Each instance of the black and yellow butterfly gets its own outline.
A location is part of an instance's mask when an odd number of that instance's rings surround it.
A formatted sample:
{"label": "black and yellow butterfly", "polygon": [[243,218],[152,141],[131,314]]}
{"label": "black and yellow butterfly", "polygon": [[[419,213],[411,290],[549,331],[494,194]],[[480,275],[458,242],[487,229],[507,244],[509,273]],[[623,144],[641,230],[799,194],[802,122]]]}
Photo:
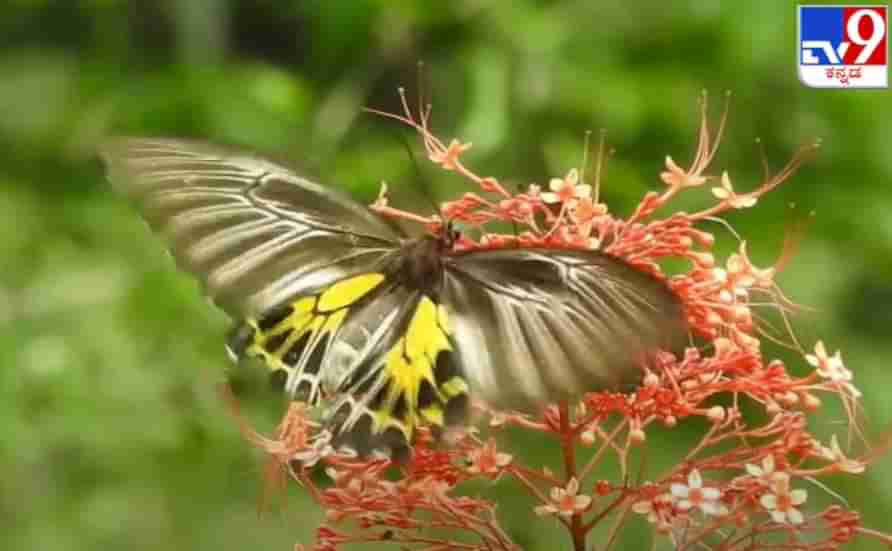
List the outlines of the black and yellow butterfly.
{"label": "black and yellow butterfly", "polygon": [[368,209],[277,164],[244,153],[190,141],[167,139],[121,139],[107,143],[102,152],[111,182],[139,205],[149,224],[166,238],[180,267],[200,277],[210,298],[238,322],[227,346],[234,357],[260,357],[291,397],[314,404],[326,401],[328,422],[338,441],[354,447],[361,455],[375,449],[405,452],[419,423],[441,428],[460,421],[466,413],[470,392],[495,406],[527,410],[594,390],[614,388],[637,377],[642,355],[675,341],[686,331],[680,302],[664,283],[614,257],[596,251],[530,248],[459,252],[454,249],[455,233],[446,225],[440,234],[409,238]]}

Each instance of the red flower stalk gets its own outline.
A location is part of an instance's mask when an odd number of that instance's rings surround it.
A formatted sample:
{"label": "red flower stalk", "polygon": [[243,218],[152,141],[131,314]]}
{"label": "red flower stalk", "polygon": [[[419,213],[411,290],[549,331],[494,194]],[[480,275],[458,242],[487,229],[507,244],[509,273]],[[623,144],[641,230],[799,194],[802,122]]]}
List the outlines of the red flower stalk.
{"label": "red flower stalk", "polygon": [[[790,333],[790,344],[814,370],[802,377],[793,376],[782,361],[763,357],[760,340],[773,337],[759,322],[759,309],[775,309],[785,320],[794,307],[773,280],[786,261],[786,252],[775,266],[759,268],[749,260],[746,240],[740,239],[738,251],[720,262],[711,251],[715,237],[699,226],[731,210],[753,208],[761,197],[789,178],[815,145],[803,146],[780,172],[768,176],[750,192],[737,192],[727,171],[717,176],[709,171],[726,121],[724,115],[715,133],[709,127],[704,95],[698,148],[687,170],[666,156],[662,192],[649,192],[625,220],[610,212],[575,168],[543,187],[534,185],[513,195],[493,177],[481,177],[465,166],[461,157],[472,145],[454,139],[447,145],[429,130],[429,108],[414,117],[403,98],[403,115],[385,114],[418,130],[430,161],[481,188],[443,205],[439,216],[424,217],[388,206],[386,185],[372,208],[383,215],[421,222],[436,232],[446,218],[470,227],[456,246],[465,249],[535,246],[600,249],[664,280],[682,301],[695,345],[679,357],[662,352],[635,392],[591,392],[574,403],[547,404],[537,416],[475,406],[491,434],[511,425],[559,443],[564,472],[519,463],[518,454],[498,448],[494,436],[480,437],[476,428],[453,430],[439,443],[422,427],[408,463],[397,466],[384,457],[359,459],[331,449],[328,433],[308,419],[305,407],[292,406],[274,439],[263,438],[247,428],[250,439],[268,452],[277,470],[302,484],[327,514],[312,550],[330,551],[358,542],[387,542],[401,549],[518,549],[498,523],[495,502],[459,493],[463,485],[472,480],[521,485],[530,495],[530,516],[565,526],[576,550],[585,549],[587,533],[604,522],[611,527],[604,549],[611,549],[634,514],[646,518],[656,537],[669,539],[676,549],[835,549],[857,535],[892,542],[892,537],[861,526],[859,514],[843,503],[820,510],[811,504],[807,491],[824,488],[817,480],[831,473],[863,474],[873,457],[850,457],[835,437],[823,444],[810,433],[810,421],[821,409],[824,395],[841,400],[849,414],[850,435],[860,436],[856,413],[860,394],[838,351],[831,356],[820,340],[806,351]],[[698,416],[706,423],[698,441],[665,472],[649,473],[650,481],[636,473],[646,453],[649,432],[674,428]],[[679,194],[711,186],[712,203],[696,213],[668,212],[665,207]],[[661,270],[661,261],[670,257],[689,260],[688,270],[670,277]],[[619,463],[621,475],[617,480],[596,480],[601,465],[610,461]],[[516,234],[491,233],[485,227],[493,221],[509,222],[524,229]],[[320,463],[331,482],[321,485],[308,475]],[[765,415],[743,415],[743,404],[760,408]]]}

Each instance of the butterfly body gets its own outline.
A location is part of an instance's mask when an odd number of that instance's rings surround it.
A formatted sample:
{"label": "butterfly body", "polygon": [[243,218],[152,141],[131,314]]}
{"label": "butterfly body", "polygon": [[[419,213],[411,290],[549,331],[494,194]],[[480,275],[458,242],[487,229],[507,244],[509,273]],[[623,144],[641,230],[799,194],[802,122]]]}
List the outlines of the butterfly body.
{"label": "butterfly body", "polygon": [[676,343],[686,332],[681,303],[662,281],[600,251],[540,248],[456,250],[457,235],[447,223],[438,234],[408,238],[366,208],[279,165],[236,151],[184,140],[124,139],[112,142],[102,151],[113,183],[138,204],[152,227],[167,238],[178,265],[202,279],[206,293],[238,322],[226,345],[234,358],[257,357],[270,369],[272,378],[294,399],[326,404],[326,417],[336,440],[363,453],[378,449],[404,453],[419,424],[443,428],[464,418],[471,393],[496,406],[532,411],[545,404],[638,380],[645,355]]}

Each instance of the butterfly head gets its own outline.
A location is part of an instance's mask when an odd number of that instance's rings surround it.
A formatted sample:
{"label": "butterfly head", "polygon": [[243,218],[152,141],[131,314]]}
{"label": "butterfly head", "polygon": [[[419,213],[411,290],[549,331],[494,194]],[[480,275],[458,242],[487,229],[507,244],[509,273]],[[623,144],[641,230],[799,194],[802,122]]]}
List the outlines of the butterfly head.
{"label": "butterfly head", "polygon": [[452,251],[462,235],[460,230],[456,226],[453,220],[449,219],[445,223],[441,225],[439,231],[436,236],[436,239],[440,247],[441,252],[447,252]]}

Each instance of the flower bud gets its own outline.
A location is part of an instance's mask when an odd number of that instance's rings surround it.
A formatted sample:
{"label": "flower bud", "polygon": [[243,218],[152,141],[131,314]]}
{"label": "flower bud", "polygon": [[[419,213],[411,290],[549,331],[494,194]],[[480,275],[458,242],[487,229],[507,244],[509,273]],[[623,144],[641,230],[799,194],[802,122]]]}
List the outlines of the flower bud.
{"label": "flower bud", "polygon": [[592,430],[589,429],[582,432],[580,436],[581,442],[586,446],[591,446],[595,443],[596,439],[596,433]]}
{"label": "flower bud", "polygon": [[654,373],[649,370],[643,379],[644,386],[654,386],[658,385],[660,380],[658,376]]}
{"label": "flower bud", "polygon": [[803,394],[801,399],[803,408],[808,411],[814,411],[818,409],[822,404],[821,400],[813,394],[807,392]]}
{"label": "flower bud", "polygon": [[707,417],[713,422],[718,423],[724,420],[725,416],[725,409],[721,406],[714,406],[709,409],[707,413]]}

